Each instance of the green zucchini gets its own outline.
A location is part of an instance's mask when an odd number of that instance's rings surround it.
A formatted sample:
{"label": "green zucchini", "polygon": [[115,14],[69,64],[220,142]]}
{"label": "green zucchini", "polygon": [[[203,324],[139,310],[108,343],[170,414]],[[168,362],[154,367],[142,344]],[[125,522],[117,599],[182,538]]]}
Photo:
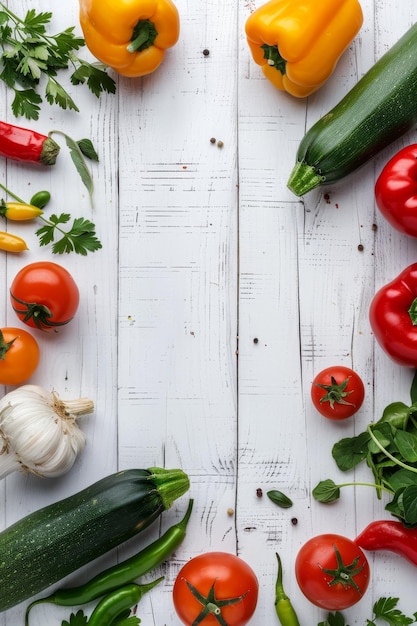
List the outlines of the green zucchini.
{"label": "green zucchini", "polygon": [[118,472],[102,479],[76,494],[33,512],[0,533],[0,612],[5,610],[31,597],[96,558],[130,538],[148,526],[179,497],[189,489],[189,477],[180,469],[167,470],[159,468],[135,469]]}
{"label": "green zucchini", "polygon": [[288,187],[295,195],[300,196],[321,185],[336,182],[355,170],[400,136],[412,128],[417,121],[417,24],[414,24],[396,44],[385,53],[334,108],[320,119],[307,131],[299,146],[296,157],[296,163],[289,178]]}

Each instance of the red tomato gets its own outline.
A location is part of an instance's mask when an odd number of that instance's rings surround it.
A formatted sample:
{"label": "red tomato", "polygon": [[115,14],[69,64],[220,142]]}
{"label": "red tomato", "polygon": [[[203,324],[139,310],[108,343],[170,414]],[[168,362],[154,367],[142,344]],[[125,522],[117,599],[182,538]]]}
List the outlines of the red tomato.
{"label": "red tomato", "polygon": [[38,344],[32,335],[25,330],[17,328],[9,327],[0,329],[0,384],[5,385],[18,385],[26,381],[34,372],[39,364],[40,356],[40,352]]}
{"label": "red tomato", "polygon": [[333,611],[343,610],[355,604],[362,598],[368,587],[370,576],[369,564],[363,551],[351,539],[335,534],[324,534],[315,537],[306,542],[299,551],[295,564],[295,570],[297,581],[302,592],[313,604],[326,610]]}
{"label": "red tomato", "polygon": [[229,626],[244,626],[251,618],[256,608],[258,595],[258,581],[255,574],[248,564],[238,557],[232,554],[221,552],[210,552],[195,557],[186,563],[180,571],[174,584],[173,591],[173,600],[175,609],[182,622],[188,626],[192,626],[198,618],[206,626],[225,623]]}
{"label": "red tomato", "polygon": [[78,288],[69,272],[60,265],[47,261],[32,263],[22,268],[13,280],[10,291],[10,297],[13,308],[20,320],[32,327],[45,331],[55,331],[61,326],[68,324],[74,316],[78,308],[79,300],[79,293]]}
{"label": "red tomato", "polygon": [[343,366],[333,366],[323,370],[314,378],[311,389],[311,395],[312,401],[315,407],[324,417],[335,420],[340,420],[348,418],[355,414],[360,408],[364,400],[365,391],[363,383],[359,375],[350,368]]}

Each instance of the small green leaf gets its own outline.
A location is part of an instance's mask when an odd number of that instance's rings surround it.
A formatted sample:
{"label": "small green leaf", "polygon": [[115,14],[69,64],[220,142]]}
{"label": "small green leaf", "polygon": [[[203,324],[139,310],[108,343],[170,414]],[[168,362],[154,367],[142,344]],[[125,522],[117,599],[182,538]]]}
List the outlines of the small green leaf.
{"label": "small green leaf", "polygon": [[332,449],[332,455],[339,469],[345,471],[352,469],[366,458],[368,453],[368,445],[370,440],[370,436],[366,431],[355,437],[341,439],[339,442],[335,443]]}
{"label": "small green leaf", "polygon": [[267,492],[267,495],[271,501],[282,508],[290,508],[293,504],[292,500],[282,492],[278,490],[271,490]]}
{"label": "small green leaf", "polygon": [[[50,138],[54,134],[58,134],[64,137],[68,148],[69,148],[71,158],[83,183],[87,189],[89,193],[91,203],[93,206],[93,196],[94,188],[92,176],[86,164],[82,150],[76,141],[66,134],[60,131],[51,131],[49,134]],[[87,140],[80,140],[85,142]]]}
{"label": "small green leaf", "polygon": [[89,139],[85,138],[78,141],[77,142],[78,145],[83,155],[85,156],[91,160],[98,162],[99,158],[91,140]]}
{"label": "small green leaf", "polygon": [[330,503],[335,501],[340,498],[340,490],[339,486],[335,484],[333,480],[327,478],[326,480],[319,482],[317,486],[313,489],[312,494],[315,499],[320,502],[325,503]]}
{"label": "small green leaf", "polygon": [[404,518],[407,525],[413,526],[417,526],[417,485],[413,485],[405,488],[402,494],[402,501],[404,512]]}
{"label": "small green leaf", "polygon": [[411,433],[402,430],[398,430],[395,434],[394,441],[397,446],[400,453],[405,461],[412,463],[417,462],[417,436]]}
{"label": "small green leaf", "polygon": [[85,615],[83,611],[84,610],[79,609],[76,613],[71,613],[69,620],[69,621],[63,620],[61,626],[84,626],[88,623],[88,619]]}

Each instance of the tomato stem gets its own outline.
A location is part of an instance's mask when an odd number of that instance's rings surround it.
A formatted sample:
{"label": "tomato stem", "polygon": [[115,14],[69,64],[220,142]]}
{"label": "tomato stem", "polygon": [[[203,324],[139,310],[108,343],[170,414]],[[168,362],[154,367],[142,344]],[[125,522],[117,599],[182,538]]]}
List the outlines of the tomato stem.
{"label": "tomato stem", "polygon": [[17,338],[18,337],[15,337],[11,340],[9,342],[5,342],[4,337],[4,336],[1,330],[0,331],[0,360],[4,360],[8,351],[14,342]]}
{"label": "tomato stem", "polygon": [[228,626],[222,615],[222,607],[233,605],[239,603],[244,599],[248,592],[236,597],[220,600],[216,598],[214,586],[215,588],[216,578],[213,582],[206,597],[196,589],[188,580],[184,579],[193,596],[203,607],[201,611],[193,622],[191,626],[198,626],[208,615],[212,615],[221,626]]}
{"label": "tomato stem", "polygon": [[354,576],[358,575],[363,569],[364,565],[358,565],[360,558],[358,555],[348,566],[344,564],[342,557],[336,545],[333,546],[336,555],[337,567],[334,569],[321,568],[323,572],[333,577],[333,579],[329,582],[329,586],[333,586],[340,583],[345,588],[352,587],[357,591],[359,595],[362,595],[361,590],[354,580]]}
{"label": "tomato stem", "polygon": [[328,392],[320,398],[320,403],[329,402],[331,408],[334,409],[334,404],[342,404],[352,406],[356,406],[352,403],[348,402],[345,398],[353,392],[353,390],[349,391],[345,391],[346,388],[349,382],[350,377],[348,377],[339,384],[337,382],[335,378],[331,375],[331,384],[327,385],[318,383],[315,383],[316,386]]}

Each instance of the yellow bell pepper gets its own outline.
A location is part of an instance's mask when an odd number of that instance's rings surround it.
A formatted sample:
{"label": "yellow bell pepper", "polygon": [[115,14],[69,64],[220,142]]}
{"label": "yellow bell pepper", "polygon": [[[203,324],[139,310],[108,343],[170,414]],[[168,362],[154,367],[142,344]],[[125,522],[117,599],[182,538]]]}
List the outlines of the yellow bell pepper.
{"label": "yellow bell pepper", "polygon": [[96,58],[123,76],[136,77],[147,75],[157,69],[164,57],[166,49],[175,45],[179,38],[180,22],[177,8],[171,0],[79,0],[80,8],[80,23],[87,47]]}
{"label": "yellow bell pepper", "polygon": [[333,72],[340,57],[357,34],[363,23],[363,13],[358,0],[270,0],[252,13],[247,20],[245,27],[248,44],[255,62],[260,65],[265,76],[276,87],[296,97],[306,97],[321,87]]}

